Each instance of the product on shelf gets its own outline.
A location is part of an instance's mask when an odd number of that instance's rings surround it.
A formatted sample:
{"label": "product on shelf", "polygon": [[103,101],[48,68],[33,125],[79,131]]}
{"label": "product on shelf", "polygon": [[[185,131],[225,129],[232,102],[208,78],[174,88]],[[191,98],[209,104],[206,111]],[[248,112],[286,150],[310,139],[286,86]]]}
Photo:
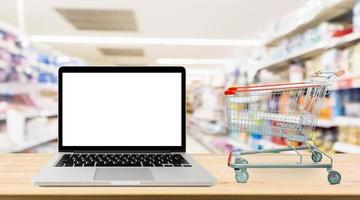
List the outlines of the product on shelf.
{"label": "product on shelf", "polygon": [[[333,92],[325,98],[319,114],[322,122],[318,124],[314,136],[321,149],[328,152],[334,152],[333,145],[337,141],[357,145],[359,140],[357,123],[360,117],[360,42],[359,38],[360,28],[360,0],[318,0],[306,2],[310,4],[280,19],[271,26],[272,30],[265,32],[268,36],[264,46],[257,48],[252,52],[248,62],[249,71],[255,71],[256,77],[249,80],[250,84],[288,82],[298,82],[307,79],[320,70],[331,71],[345,70],[345,75],[335,82]],[[285,93],[268,103],[269,108],[279,109],[280,113],[288,112],[287,102],[291,100],[291,96]],[[314,108],[310,105],[305,105],[305,99],[299,98],[299,105],[308,107],[308,112]],[[271,139],[272,143],[283,144],[284,141]],[[327,128],[320,128],[322,126]]]}
{"label": "product on shelf", "polygon": [[356,145],[360,145],[360,127],[344,127],[340,126],[339,129],[338,141],[347,143]]}
{"label": "product on shelf", "polygon": [[311,59],[309,59],[304,62],[305,68],[305,73],[306,77],[310,77],[313,74],[321,70],[321,56],[319,55],[320,56],[316,56]]}
{"label": "product on shelf", "polygon": [[345,114],[347,116],[356,117],[360,117],[360,112],[359,114],[360,106],[360,89],[352,89],[347,91],[347,97],[346,97],[344,102]]}
{"label": "product on shelf", "polygon": [[187,85],[186,90],[186,109],[187,113],[193,113],[197,108],[201,106],[201,98],[202,90],[204,86],[203,85],[200,81],[192,81],[191,83]]}
{"label": "product on shelf", "polygon": [[324,52],[321,57],[321,66],[322,70],[329,71],[338,71],[340,67],[340,63],[341,55],[342,51],[338,49],[331,49],[329,50]]}
{"label": "product on shelf", "polygon": [[300,64],[302,63],[297,62],[290,65],[289,70],[289,82],[300,82],[304,80],[304,67]]}
{"label": "product on shelf", "polygon": [[36,47],[32,44],[22,39],[18,35],[5,30],[0,27],[0,82],[11,82],[34,83],[50,83],[57,84],[57,68],[63,65],[78,65],[83,63],[77,59],[65,56],[60,53],[50,49],[43,50],[41,47]]}
{"label": "product on shelf", "polygon": [[276,83],[285,82],[287,79],[288,74],[287,72],[283,73],[276,73],[266,70],[261,70],[258,74],[257,78],[258,79],[253,82],[258,82],[262,83],[267,82]]}
{"label": "product on shelf", "polygon": [[323,104],[319,111],[319,118],[324,119],[331,119],[332,115],[332,108],[331,101],[329,97],[325,97],[323,101]]}
{"label": "product on shelf", "polygon": [[339,49],[330,49],[319,55],[305,61],[304,60],[305,66],[305,73],[307,77],[318,71],[322,70],[331,71],[337,71],[341,69],[345,70],[345,77],[350,78],[356,78],[360,75],[360,71],[358,67],[360,64],[360,43],[345,48]]}
{"label": "product on shelf", "polygon": [[332,153],[334,153],[333,147],[334,143],[338,140],[337,138],[338,136],[336,128],[325,129],[323,128],[317,128],[315,131],[313,136],[315,144],[316,144],[318,148],[325,152]]}
{"label": "product on shelf", "polygon": [[359,111],[360,109],[360,88],[352,88],[354,89],[339,90],[335,91],[333,96],[334,102],[335,103],[332,109],[334,114],[333,115],[334,117],[339,116],[341,116],[360,117]]}
{"label": "product on shelf", "polygon": [[[84,63],[81,60],[67,56],[51,49],[35,45],[26,40],[24,36],[19,34],[15,31],[0,23],[0,125],[6,124],[6,133],[3,133],[4,137],[0,137],[0,143],[5,148],[0,148],[0,151],[10,152],[15,151],[25,151],[32,147],[55,139],[55,131],[56,123],[52,123],[49,117],[57,116],[57,71],[60,66],[65,65],[80,65]],[[19,118],[14,118],[9,117],[9,113],[13,111],[19,113]]]}
{"label": "product on shelf", "polygon": [[268,47],[267,53],[260,62],[264,62],[268,61],[286,58],[289,55],[295,54],[304,50],[309,49],[321,43],[329,42],[333,38],[337,38],[342,37],[348,34],[352,33],[352,25],[348,23],[323,22],[318,26],[314,28],[308,30],[301,34],[296,35],[290,38],[282,40],[275,46]]}
{"label": "product on shelf", "polygon": [[353,73],[353,70],[351,62],[351,56],[353,55],[354,51],[354,46],[351,46],[344,49],[343,50],[340,56],[339,67],[346,71],[346,73]]}

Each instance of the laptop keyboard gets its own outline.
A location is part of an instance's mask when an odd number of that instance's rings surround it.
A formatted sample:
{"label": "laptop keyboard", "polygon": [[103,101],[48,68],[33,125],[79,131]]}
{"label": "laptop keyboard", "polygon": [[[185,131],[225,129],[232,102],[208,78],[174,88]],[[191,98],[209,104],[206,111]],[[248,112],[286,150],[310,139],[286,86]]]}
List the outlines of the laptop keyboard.
{"label": "laptop keyboard", "polygon": [[63,154],[60,160],[56,163],[55,167],[192,167],[180,154],[139,154],[129,153],[117,154],[119,153],[111,154],[92,154],[82,153],[84,154],[76,153],[71,154]]}

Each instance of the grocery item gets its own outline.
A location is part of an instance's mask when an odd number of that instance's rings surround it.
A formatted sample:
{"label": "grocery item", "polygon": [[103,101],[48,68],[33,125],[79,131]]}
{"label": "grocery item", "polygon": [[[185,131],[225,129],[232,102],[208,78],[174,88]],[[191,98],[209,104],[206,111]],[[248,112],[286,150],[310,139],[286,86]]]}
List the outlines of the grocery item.
{"label": "grocery item", "polygon": [[338,141],[350,144],[359,145],[360,145],[360,127],[355,127],[347,126],[349,127],[344,126],[340,126],[339,128]]}
{"label": "grocery item", "polygon": [[290,65],[289,68],[289,81],[292,82],[300,82],[304,80],[304,67],[300,64],[302,63],[297,62],[295,63]]}
{"label": "grocery item", "polygon": [[325,97],[323,101],[323,104],[321,108],[320,109],[319,114],[319,118],[326,119],[331,119],[332,113],[332,108],[331,101],[329,97]]}

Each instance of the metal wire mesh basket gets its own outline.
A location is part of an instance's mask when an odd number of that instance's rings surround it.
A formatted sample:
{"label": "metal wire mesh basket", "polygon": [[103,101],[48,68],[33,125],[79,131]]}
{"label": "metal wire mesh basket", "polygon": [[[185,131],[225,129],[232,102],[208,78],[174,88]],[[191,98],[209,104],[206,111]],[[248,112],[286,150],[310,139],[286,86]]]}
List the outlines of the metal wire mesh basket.
{"label": "metal wire mesh basket", "polygon": [[[257,86],[235,87],[228,88],[225,92],[226,98],[227,123],[228,131],[232,134],[244,133],[273,136],[286,139],[286,141],[296,141],[304,144],[299,147],[294,147],[288,144],[288,148],[283,148],[267,150],[260,150],[241,152],[234,152],[229,155],[228,165],[235,169],[237,182],[246,182],[249,176],[247,172],[247,168],[325,168],[329,171],[328,180],[331,184],[336,184],[340,182],[342,176],[337,172],[332,170],[332,158],[307,141],[311,141],[318,118],[319,112],[323,104],[324,97],[331,92],[331,85],[335,78],[344,74],[344,71],[330,72],[321,71],[314,74],[309,81],[296,83],[259,85]],[[300,156],[300,162],[295,164],[250,164],[240,155],[275,152],[281,152],[284,151],[294,151]],[[306,164],[302,162],[302,156],[298,150],[310,150],[314,163]],[[327,156],[331,162],[327,164],[322,164],[318,163],[322,160],[322,155]]]}

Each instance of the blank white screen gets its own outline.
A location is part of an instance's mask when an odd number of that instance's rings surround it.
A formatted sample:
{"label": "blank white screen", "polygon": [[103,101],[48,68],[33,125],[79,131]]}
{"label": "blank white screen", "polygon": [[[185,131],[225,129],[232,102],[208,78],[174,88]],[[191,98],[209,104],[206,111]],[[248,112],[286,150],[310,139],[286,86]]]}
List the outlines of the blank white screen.
{"label": "blank white screen", "polygon": [[181,146],[181,73],[63,73],[63,114],[62,120],[63,122],[63,146]]}

